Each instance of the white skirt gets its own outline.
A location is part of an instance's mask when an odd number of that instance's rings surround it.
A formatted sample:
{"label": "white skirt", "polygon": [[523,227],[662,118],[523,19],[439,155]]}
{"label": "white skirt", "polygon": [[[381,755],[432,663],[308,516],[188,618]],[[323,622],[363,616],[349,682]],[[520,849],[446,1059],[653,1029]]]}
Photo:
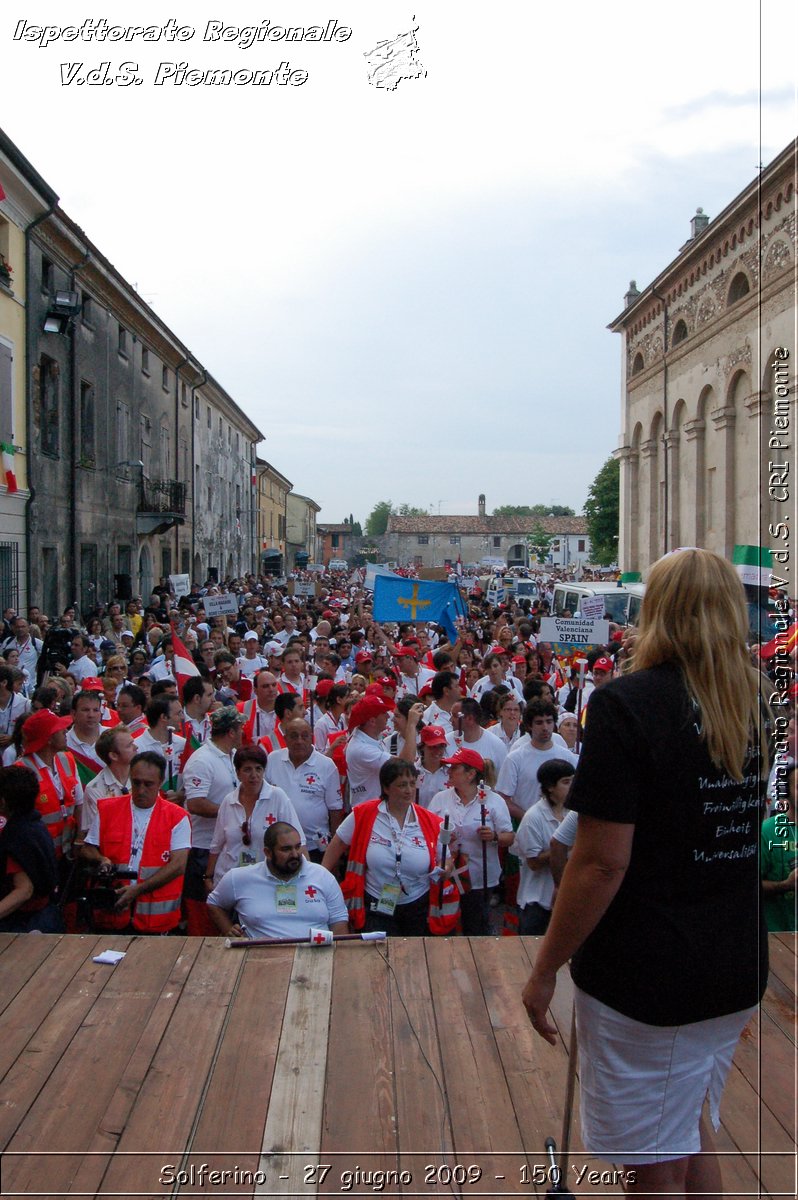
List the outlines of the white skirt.
{"label": "white skirt", "polygon": [[700,1152],[699,1123],[704,1102],[708,1097],[713,1125],[718,1129],[720,1099],[739,1036],[756,1008],[682,1026],[652,1026],[629,1018],[575,988],[579,1059],[582,1140],[589,1154],[620,1164],[647,1164],[682,1158]]}

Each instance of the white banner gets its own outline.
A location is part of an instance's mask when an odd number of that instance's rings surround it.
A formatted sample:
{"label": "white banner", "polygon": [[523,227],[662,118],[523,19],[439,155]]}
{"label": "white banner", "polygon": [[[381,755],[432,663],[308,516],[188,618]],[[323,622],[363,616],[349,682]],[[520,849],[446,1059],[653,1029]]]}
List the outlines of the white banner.
{"label": "white banner", "polygon": [[601,645],[606,644],[609,638],[609,622],[605,620],[584,620],[577,618],[541,618],[541,625],[539,637],[540,641],[573,646]]}
{"label": "white banner", "polygon": [[594,621],[603,619],[605,610],[605,597],[600,595],[581,596],[579,603],[579,614],[582,619]]}
{"label": "white banner", "polygon": [[188,574],[169,575],[169,582],[172,593],[177,599],[189,595],[191,590],[190,577]]}
{"label": "white banner", "polygon": [[376,576],[380,575],[384,576],[397,577],[397,573],[380,564],[366,563],[366,573],[364,585],[365,590],[374,591],[374,580]]}
{"label": "white banner", "polygon": [[203,605],[207,616],[212,617],[229,614],[237,614],[239,610],[238,600],[235,594],[224,594],[217,596],[206,596],[203,601]]}

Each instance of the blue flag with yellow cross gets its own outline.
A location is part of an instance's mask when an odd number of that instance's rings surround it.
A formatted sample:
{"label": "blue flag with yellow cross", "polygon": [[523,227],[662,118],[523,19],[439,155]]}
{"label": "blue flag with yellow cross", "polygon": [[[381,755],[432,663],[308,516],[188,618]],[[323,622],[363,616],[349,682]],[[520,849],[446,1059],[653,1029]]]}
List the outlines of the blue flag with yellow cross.
{"label": "blue flag with yellow cross", "polygon": [[458,586],[452,583],[409,579],[378,575],[374,581],[373,619],[377,622],[428,622],[440,624],[453,644],[457,639],[455,617],[467,615],[466,607]]}

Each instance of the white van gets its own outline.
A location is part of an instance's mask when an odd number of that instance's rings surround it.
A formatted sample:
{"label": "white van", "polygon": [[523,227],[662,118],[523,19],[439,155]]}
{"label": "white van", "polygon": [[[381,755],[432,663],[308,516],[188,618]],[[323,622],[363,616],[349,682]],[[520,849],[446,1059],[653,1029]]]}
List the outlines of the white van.
{"label": "white van", "polygon": [[552,608],[553,616],[562,617],[567,613],[572,616],[581,611],[581,602],[584,597],[601,595],[604,600],[604,615],[617,624],[624,625],[630,623],[629,614],[632,595],[627,586],[611,583],[594,582],[590,583],[560,582],[555,585]]}

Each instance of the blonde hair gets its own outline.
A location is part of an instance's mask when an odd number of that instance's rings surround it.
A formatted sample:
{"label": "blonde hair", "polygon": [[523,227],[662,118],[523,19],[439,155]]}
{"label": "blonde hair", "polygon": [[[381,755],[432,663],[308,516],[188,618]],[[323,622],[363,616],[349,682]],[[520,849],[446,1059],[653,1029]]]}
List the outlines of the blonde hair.
{"label": "blonde hair", "polygon": [[736,780],[741,780],[754,738],[758,738],[766,762],[766,739],[760,706],[760,678],[749,657],[746,642],[748,619],[743,587],[730,562],[702,548],[676,551],[661,558],[651,569],[642,605],[639,631],[633,646],[631,670],[636,671],[671,661],[680,667],[689,695],[700,708],[700,727],[713,762]]}

